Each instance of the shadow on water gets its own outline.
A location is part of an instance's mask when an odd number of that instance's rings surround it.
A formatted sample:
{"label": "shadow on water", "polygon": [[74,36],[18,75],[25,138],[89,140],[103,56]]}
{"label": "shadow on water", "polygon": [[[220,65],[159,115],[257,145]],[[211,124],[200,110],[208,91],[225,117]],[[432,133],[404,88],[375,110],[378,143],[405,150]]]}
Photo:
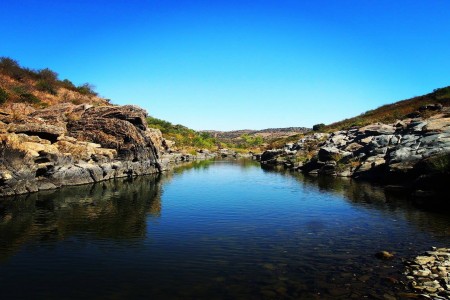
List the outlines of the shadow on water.
{"label": "shadow on water", "polygon": [[1,246],[0,259],[4,259],[15,252],[19,247],[30,239],[34,239],[42,242],[62,240],[77,234],[88,234],[99,239],[139,239],[144,237],[146,232],[146,219],[149,215],[156,218],[161,215],[161,181],[159,176],[145,176],[129,179],[119,179],[102,182],[97,184],[66,187],[59,190],[47,191],[20,196],[0,201],[0,240]]}
{"label": "shadow on water", "polygon": [[264,172],[273,173],[295,178],[308,189],[316,190],[321,193],[337,196],[345,200],[353,206],[363,209],[372,210],[376,210],[387,214],[392,213],[399,214],[413,224],[420,230],[427,231],[439,236],[450,236],[450,208],[446,202],[437,205],[433,204],[419,206],[406,195],[402,195],[402,193],[394,193],[386,191],[383,186],[365,181],[342,177],[308,175],[279,168],[261,166]]}

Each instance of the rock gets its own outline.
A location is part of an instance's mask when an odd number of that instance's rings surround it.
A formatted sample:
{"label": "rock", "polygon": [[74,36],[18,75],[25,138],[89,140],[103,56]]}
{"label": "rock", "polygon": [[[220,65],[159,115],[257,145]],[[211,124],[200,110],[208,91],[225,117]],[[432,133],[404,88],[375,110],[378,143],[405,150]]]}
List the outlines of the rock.
{"label": "rock", "polygon": [[390,143],[391,139],[395,136],[391,135],[378,135],[373,138],[370,144],[372,147],[376,148],[383,147],[387,147]]}
{"label": "rock", "polygon": [[275,158],[283,153],[283,150],[279,149],[274,149],[276,150],[268,150],[263,152],[260,159],[262,160],[260,161],[267,161],[271,160]]}
{"label": "rock", "polygon": [[349,144],[344,148],[345,151],[350,152],[354,152],[359,150],[364,147],[364,146],[358,143],[354,142]]}
{"label": "rock", "polygon": [[374,136],[369,136],[367,137],[363,138],[359,141],[364,144],[368,144],[373,140]]}
{"label": "rock", "polygon": [[376,258],[385,260],[389,260],[394,258],[394,254],[391,253],[387,251],[379,251],[381,252],[377,252],[375,255]]}
{"label": "rock", "polygon": [[423,129],[426,131],[443,132],[449,132],[450,130],[450,118],[441,118],[437,119],[430,119],[428,120],[426,125]]}
{"label": "rock", "polygon": [[413,148],[407,147],[401,147],[389,153],[389,162],[390,164],[400,162],[417,161],[421,159],[422,159],[422,155],[417,155],[415,150]]}
{"label": "rock", "polygon": [[107,107],[94,107],[86,110],[83,114],[81,119],[68,122],[67,127],[69,134],[79,140],[92,142],[100,144],[103,148],[107,148],[116,150],[120,159],[137,161],[144,160],[149,160],[156,161],[159,157],[158,149],[154,145],[146,130],[145,119],[146,114],[143,110],[134,106],[109,106]]}
{"label": "rock", "polygon": [[436,103],[438,104],[428,104],[420,107],[419,110],[419,111],[423,111],[427,110],[436,111],[442,110],[443,107],[442,104]]}
{"label": "rock", "polygon": [[65,128],[47,124],[33,123],[32,120],[27,120],[27,123],[21,124],[17,124],[13,123],[8,125],[7,131],[13,133],[22,133],[26,134],[30,136],[37,136],[41,138],[49,141],[53,143],[57,141],[58,137],[62,135],[66,132]]}
{"label": "rock", "polygon": [[419,133],[423,131],[424,127],[428,124],[426,121],[414,121],[416,122],[412,122],[408,125],[408,129],[409,129],[414,132],[419,132]]}
{"label": "rock", "polygon": [[392,134],[394,133],[396,129],[394,126],[390,125],[382,124],[383,123],[379,123],[377,124],[373,124],[362,127],[359,130],[359,132],[372,135],[379,135]]}
{"label": "rock", "polygon": [[331,160],[338,161],[342,158],[347,156],[352,155],[352,152],[342,151],[335,147],[321,147],[318,153],[318,157],[320,161],[329,161]]}
{"label": "rock", "polygon": [[424,296],[435,299],[446,299],[450,291],[450,286],[448,286],[448,274],[446,265],[450,263],[450,251],[446,248],[438,249],[433,246],[432,251],[428,251],[423,255],[418,256],[412,261],[406,263],[406,270],[405,274],[408,281],[414,289],[420,291]]}
{"label": "rock", "polygon": [[[96,182],[117,177],[132,176],[159,172],[161,168],[159,156],[162,145],[162,138],[159,131],[148,129],[145,122],[146,113],[142,109],[131,106],[109,106],[99,107],[77,106],[69,104],[52,107],[48,109],[31,111],[31,116],[24,116],[18,119],[7,119],[8,115],[3,115],[3,119],[8,122],[7,131],[0,134],[1,158],[3,163],[0,167],[0,195],[6,196],[56,188],[66,185],[75,185]],[[53,121],[57,126],[48,123]]]}

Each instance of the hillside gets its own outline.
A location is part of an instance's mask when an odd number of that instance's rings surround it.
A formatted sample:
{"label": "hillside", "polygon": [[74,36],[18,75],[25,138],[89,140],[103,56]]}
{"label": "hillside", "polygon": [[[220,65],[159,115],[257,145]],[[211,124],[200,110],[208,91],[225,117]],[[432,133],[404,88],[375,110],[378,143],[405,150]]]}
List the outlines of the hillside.
{"label": "hillside", "polygon": [[324,131],[329,132],[346,129],[353,127],[359,127],[378,122],[385,123],[390,123],[407,118],[418,117],[426,118],[438,113],[438,109],[441,105],[445,107],[450,105],[450,86],[439,88],[428,94],[396,102],[392,104],[388,104],[361,114],[361,115],[327,125],[319,124],[316,125],[318,131]]}
{"label": "hillside", "polygon": [[285,140],[293,138],[298,139],[299,136],[307,132],[311,131],[311,129],[303,127],[288,127],[286,128],[269,128],[261,130],[253,130],[247,129],[241,130],[227,131],[205,130],[201,132],[209,135],[214,138],[219,142],[229,146],[244,148],[255,147],[272,147],[276,141],[281,140],[285,141]]}
{"label": "hillside", "polygon": [[34,70],[20,66],[18,62],[10,58],[4,57],[0,57],[0,105],[3,110],[17,113],[21,107],[29,106],[28,110],[32,108],[38,109],[61,103],[82,104],[88,104],[96,106],[109,104],[109,100],[99,97],[91,84],[87,83],[77,86],[67,79],[60,80],[57,73],[49,69]]}

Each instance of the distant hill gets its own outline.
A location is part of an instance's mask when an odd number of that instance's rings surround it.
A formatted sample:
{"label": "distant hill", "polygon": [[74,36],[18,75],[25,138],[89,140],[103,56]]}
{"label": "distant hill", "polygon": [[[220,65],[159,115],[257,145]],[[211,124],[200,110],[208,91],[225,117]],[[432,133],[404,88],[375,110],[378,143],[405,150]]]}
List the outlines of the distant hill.
{"label": "distant hill", "polygon": [[270,139],[289,136],[293,135],[302,134],[307,132],[311,130],[310,128],[300,127],[289,127],[285,128],[270,128],[259,130],[253,130],[247,129],[241,130],[227,131],[205,130],[201,131],[209,134],[214,137],[218,139],[234,139],[239,138],[243,135],[255,136],[259,136],[265,139]]}

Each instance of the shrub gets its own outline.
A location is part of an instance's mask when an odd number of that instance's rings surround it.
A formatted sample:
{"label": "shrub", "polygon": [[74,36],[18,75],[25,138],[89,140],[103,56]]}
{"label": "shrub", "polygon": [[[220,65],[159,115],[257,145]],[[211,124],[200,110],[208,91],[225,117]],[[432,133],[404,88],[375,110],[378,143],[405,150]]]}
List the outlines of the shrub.
{"label": "shrub", "polygon": [[47,68],[43,69],[38,71],[38,75],[40,79],[46,81],[50,83],[56,83],[58,80],[58,74],[55,72]]}
{"label": "shrub", "polygon": [[216,144],[216,140],[207,133],[200,133],[181,125],[174,125],[170,122],[152,117],[147,117],[147,123],[149,127],[159,129],[162,133],[165,138],[174,141],[175,145],[185,147],[205,148],[209,149],[213,148]]}
{"label": "shrub", "polygon": [[7,92],[4,89],[0,88],[0,104],[2,104],[6,102],[7,99],[8,101],[9,96]]}
{"label": "shrub", "polygon": [[0,72],[17,80],[22,80],[25,75],[26,75],[26,71],[20,67],[20,66],[17,61],[7,57],[1,57],[0,60]]}
{"label": "shrub", "polygon": [[18,86],[13,86],[11,89],[14,93],[20,96],[22,94],[24,94],[29,93],[29,89],[25,86],[21,85],[16,85]]}
{"label": "shrub", "polygon": [[240,136],[241,142],[239,142],[237,146],[240,148],[249,148],[259,146],[264,142],[263,138],[260,136],[251,136],[247,134],[244,134]]}
{"label": "shrub", "polygon": [[69,90],[76,91],[77,89],[77,88],[70,80],[66,79],[65,78],[62,82],[61,80],[61,85],[64,89],[65,88]]}
{"label": "shrub", "polygon": [[35,87],[40,91],[42,91],[53,95],[57,95],[57,88],[55,84],[43,79],[42,79],[37,82]]}
{"label": "shrub", "polygon": [[436,97],[436,98],[441,99],[446,98],[450,98],[450,86],[442,88],[439,88],[434,90],[433,93]]}
{"label": "shrub", "polygon": [[312,129],[314,130],[312,131],[320,131],[324,129],[325,128],[325,124],[321,123],[319,124],[314,125]]}
{"label": "shrub", "polygon": [[25,94],[21,94],[19,100],[22,102],[33,104],[40,104],[41,102],[39,98],[38,98],[34,95],[30,93],[23,93]]}
{"label": "shrub", "polygon": [[94,91],[95,87],[94,85],[88,83],[84,83],[76,88],[77,91],[82,94],[85,95],[97,96],[97,93]]}

